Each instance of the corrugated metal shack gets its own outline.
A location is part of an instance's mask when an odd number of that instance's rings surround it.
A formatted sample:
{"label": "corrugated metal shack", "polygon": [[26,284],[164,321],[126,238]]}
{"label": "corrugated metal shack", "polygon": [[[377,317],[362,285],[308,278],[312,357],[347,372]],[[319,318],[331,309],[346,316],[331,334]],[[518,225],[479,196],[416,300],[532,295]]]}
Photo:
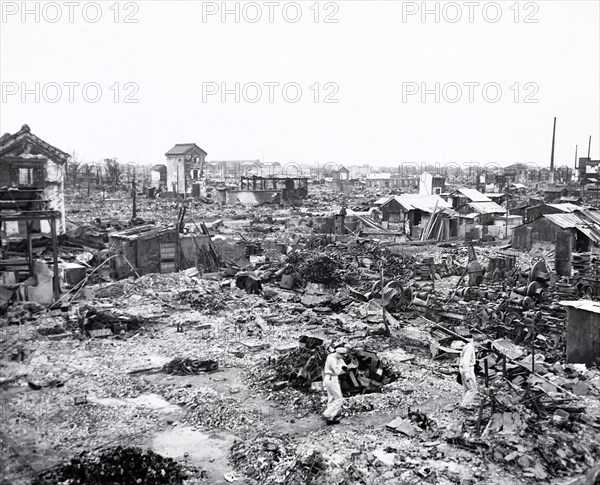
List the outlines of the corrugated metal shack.
{"label": "corrugated metal shack", "polygon": [[176,228],[158,228],[153,225],[145,225],[117,232],[109,236],[109,250],[111,256],[117,256],[110,263],[116,278],[121,278],[152,273],[170,273],[194,267],[209,272],[217,270],[220,264],[219,258],[213,248],[210,235],[181,235]]}
{"label": "corrugated metal shack", "polygon": [[516,249],[527,250],[531,249],[533,243],[538,242],[548,242],[555,243],[557,234],[561,233],[571,235],[573,249],[578,252],[600,252],[600,231],[597,224],[589,218],[587,214],[582,212],[574,213],[545,214],[534,220],[523,224],[514,228],[513,232],[512,247]]}

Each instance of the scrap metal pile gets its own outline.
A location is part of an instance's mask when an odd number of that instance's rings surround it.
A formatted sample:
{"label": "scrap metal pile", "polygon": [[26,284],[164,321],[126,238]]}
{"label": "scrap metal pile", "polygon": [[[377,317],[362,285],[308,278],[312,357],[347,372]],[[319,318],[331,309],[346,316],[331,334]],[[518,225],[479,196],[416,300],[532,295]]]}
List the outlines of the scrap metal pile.
{"label": "scrap metal pile", "polygon": [[118,446],[98,452],[84,452],[73,458],[67,463],[41,473],[33,482],[34,485],[49,485],[59,483],[66,485],[104,484],[109,485],[138,485],[142,483],[146,485],[180,485],[188,477],[179,464],[170,458],[165,458],[149,450],[145,451],[138,448],[124,447]]}
{"label": "scrap metal pile", "polygon": [[[300,347],[294,349],[273,361],[269,369],[259,379],[278,391],[288,385],[300,390],[310,390],[314,382],[322,381],[322,371],[329,351],[323,344],[323,340],[313,337],[301,336],[300,341]],[[364,349],[350,349],[349,353],[345,360],[348,371],[339,376],[342,393],[346,396],[376,392],[380,392],[383,386],[395,381],[397,377],[391,368],[380,360],[375,352]]]}
{"label": "scrap metal pile", "polygon": [[412,255],[398,255],[384,250],[378,245],[369,241],[360,241],[329,245],[317,251],[299,251],[291,253],[286,260],[292,273],[297,273],[301,280],[305,282],[323,283],[329,285],[334,285],[344,283],[354,286],[372,277],[376,278],[380,270],[383,256],[385,257],[384,276],[407,280],[413,277],[416,260]]}
{"label": "scrap metal pile", "polygon": [[[399,254],[384,245],[365,240],[358,239],[347,243],[337,242],[315,250],[296,250],[288,255],[283,266],[275,275],[289,275],[301,288],[311,283],[322,284],[330,288],[346,285],[358,294],[366,295],[367,299],[380,295],[382,273],[386,292],[394,288],[393,294],[387,295],[388,300],[386,307],[395,296],[411,299],[413,288],[419,289],[418,283],[462,274],[465,268],[457,262],[458,249],[446,248],[441,256],[424,258],[419,256],[417,250],[403,252]],[[403,307],[397,299],[395,307]]]}
{"label": "scrap metal pile", "polygon": [[[515,343],[535,347],[536,352],[543,352],[548,360],[555,361],[564,359],[565,351],[565,333],[566,309],[558,303],[562,298],[563,291],[549,271],[544,260],[534,260],[530,268],[522,269],[515,266],[514,257],[500,255],[490,259],[487,270],[482,272],[481,284],[466,286],[458,286],[447,296],[429,286],[414,293],[412,307],[426,317],[461,335],[467,334],[473,329],[495,339],[507,338]],[[438,337],[442,341],[448,335]]]}

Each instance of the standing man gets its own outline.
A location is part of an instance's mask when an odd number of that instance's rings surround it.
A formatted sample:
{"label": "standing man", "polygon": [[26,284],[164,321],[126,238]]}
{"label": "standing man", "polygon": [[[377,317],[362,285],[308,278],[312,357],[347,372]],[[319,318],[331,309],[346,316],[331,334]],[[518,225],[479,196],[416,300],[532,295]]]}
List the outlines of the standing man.
{"label": "standing man", "polygon": [[341,389],[338,376],[348,370],[344,358],[348,352],[346,347],[335,347],[335,351],[329,354],[326,360],[323,373],[323,379],[324,387],[327,392],[328,398],[327,407],[323,413],[323,417],[326,421],[328,425],[333,424],[338,424],[340,420],[336,418],[340,412],[344,400]]}
{"label": "standing man", "polygon": [[469,410],[473,408],[475,404],[475,398],[477,394],[477,386],[474,368],[476,360],[475,351],[476,342],[482,341],[483,337],[484,336],[476,335],[471,337],[471,339],[462,349],[459,361],[459,372],[461,376],[464,392],[462,401],[460,405],[460,409],[465,410]]}

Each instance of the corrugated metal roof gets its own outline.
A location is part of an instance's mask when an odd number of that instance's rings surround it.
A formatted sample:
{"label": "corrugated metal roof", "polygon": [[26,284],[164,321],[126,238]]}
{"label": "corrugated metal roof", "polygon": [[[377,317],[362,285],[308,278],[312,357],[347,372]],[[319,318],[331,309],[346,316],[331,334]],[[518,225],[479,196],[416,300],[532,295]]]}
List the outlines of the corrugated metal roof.
{"label": "corrugated metal roof", "polygon": [[447,208],[451,208],[451,204],[436,195],[405,194],[396,197],[397,201],[409,210],[414,209],[418,209],[427,212],[433,212],[433,211],[437,203],[437,209]]}
{"label": "corrugated metal roof", "polygon": [[558,214],[546,214],[542,216],[562,228],[574,228],[578,226],[585,225],[584,221],[576,215],[572,213],[562,213]]}
{"label": "corrugated metal roof", "polygon": [[475,189],[461,188],[456,190],[469,199],[473,202],[491,202],[491,199],[477,190]]}
{"label": "corrugated metal roof", "polygon": [[550,203],[551,204],[545,204],[548,206],[556,209],[566,213],[571,213],[576,211],[581,210],[581,206],[576,205],[571,203],[558,203],[554,204]]}
{"label": "corrugated metal roof", "polygon": [[577,214],[581,219],[586,221],[587,222],[600,225],[600,214],[595,210],[591,210],[585,209],[580,207],[578,212],[577,213]]}
{"label": "corrugated metal roof", "polygon": [[600,243],[600,231],[599,231],[597,226],[591,226],[588,225],[584,226],[577,226],[577,228],[576,229],[582,233],[595,243],[598,244]]}
{"label": "corrugated metal roof", "polygon": [[506,209],[494,202],[473,202],[466,205],[471,208],[476,212],[480,214],[493,214],[498,213],[502,214],[506,213]]}
{"label": "corrugated metal roof", "polygon": [[391,196],[384,196],[374,202],[374,205],[383,205],[388,202],[395,197]]}
{"label": "corrugated metal roof", "polygon": [[374,204],[382,206],[388,203],[393,199],[397,201],[406,211],[417,209],[431,213],[437,205],[437,210],[446,209],[451,209],[451,205],[447,201],[436,195],[406,194],[398,196],[389,196],[383,197],[376,201]]}
{"label": "corrugated metal roof", "polygon": [[579,300],[571,301],[565,300],[567,301],[560,301],[559,304],[569,307],[575,308],[577,309],[600,314],[600,302],[589,300]]}

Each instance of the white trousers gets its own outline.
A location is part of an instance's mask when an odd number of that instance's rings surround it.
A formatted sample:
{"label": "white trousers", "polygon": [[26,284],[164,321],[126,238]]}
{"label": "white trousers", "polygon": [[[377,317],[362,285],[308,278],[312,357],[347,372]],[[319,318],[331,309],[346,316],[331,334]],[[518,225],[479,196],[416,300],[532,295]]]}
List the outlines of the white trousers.
{"label": "white trousers", "polygon": [[327,407],[323,413],[323,417],[329,420],[334,419],[340,412],[344,400],[341,389],[338,377],[330,375],[323,375],[323,381],[324,387],[327,392],[328,398]]}
{"label": "white trousers", "polygon": [[475,398],[477,394],[477,385],[473,366],[467,370],[460,369],[464,392],[462,401],[460,405],[464,407],[473,406]]}

